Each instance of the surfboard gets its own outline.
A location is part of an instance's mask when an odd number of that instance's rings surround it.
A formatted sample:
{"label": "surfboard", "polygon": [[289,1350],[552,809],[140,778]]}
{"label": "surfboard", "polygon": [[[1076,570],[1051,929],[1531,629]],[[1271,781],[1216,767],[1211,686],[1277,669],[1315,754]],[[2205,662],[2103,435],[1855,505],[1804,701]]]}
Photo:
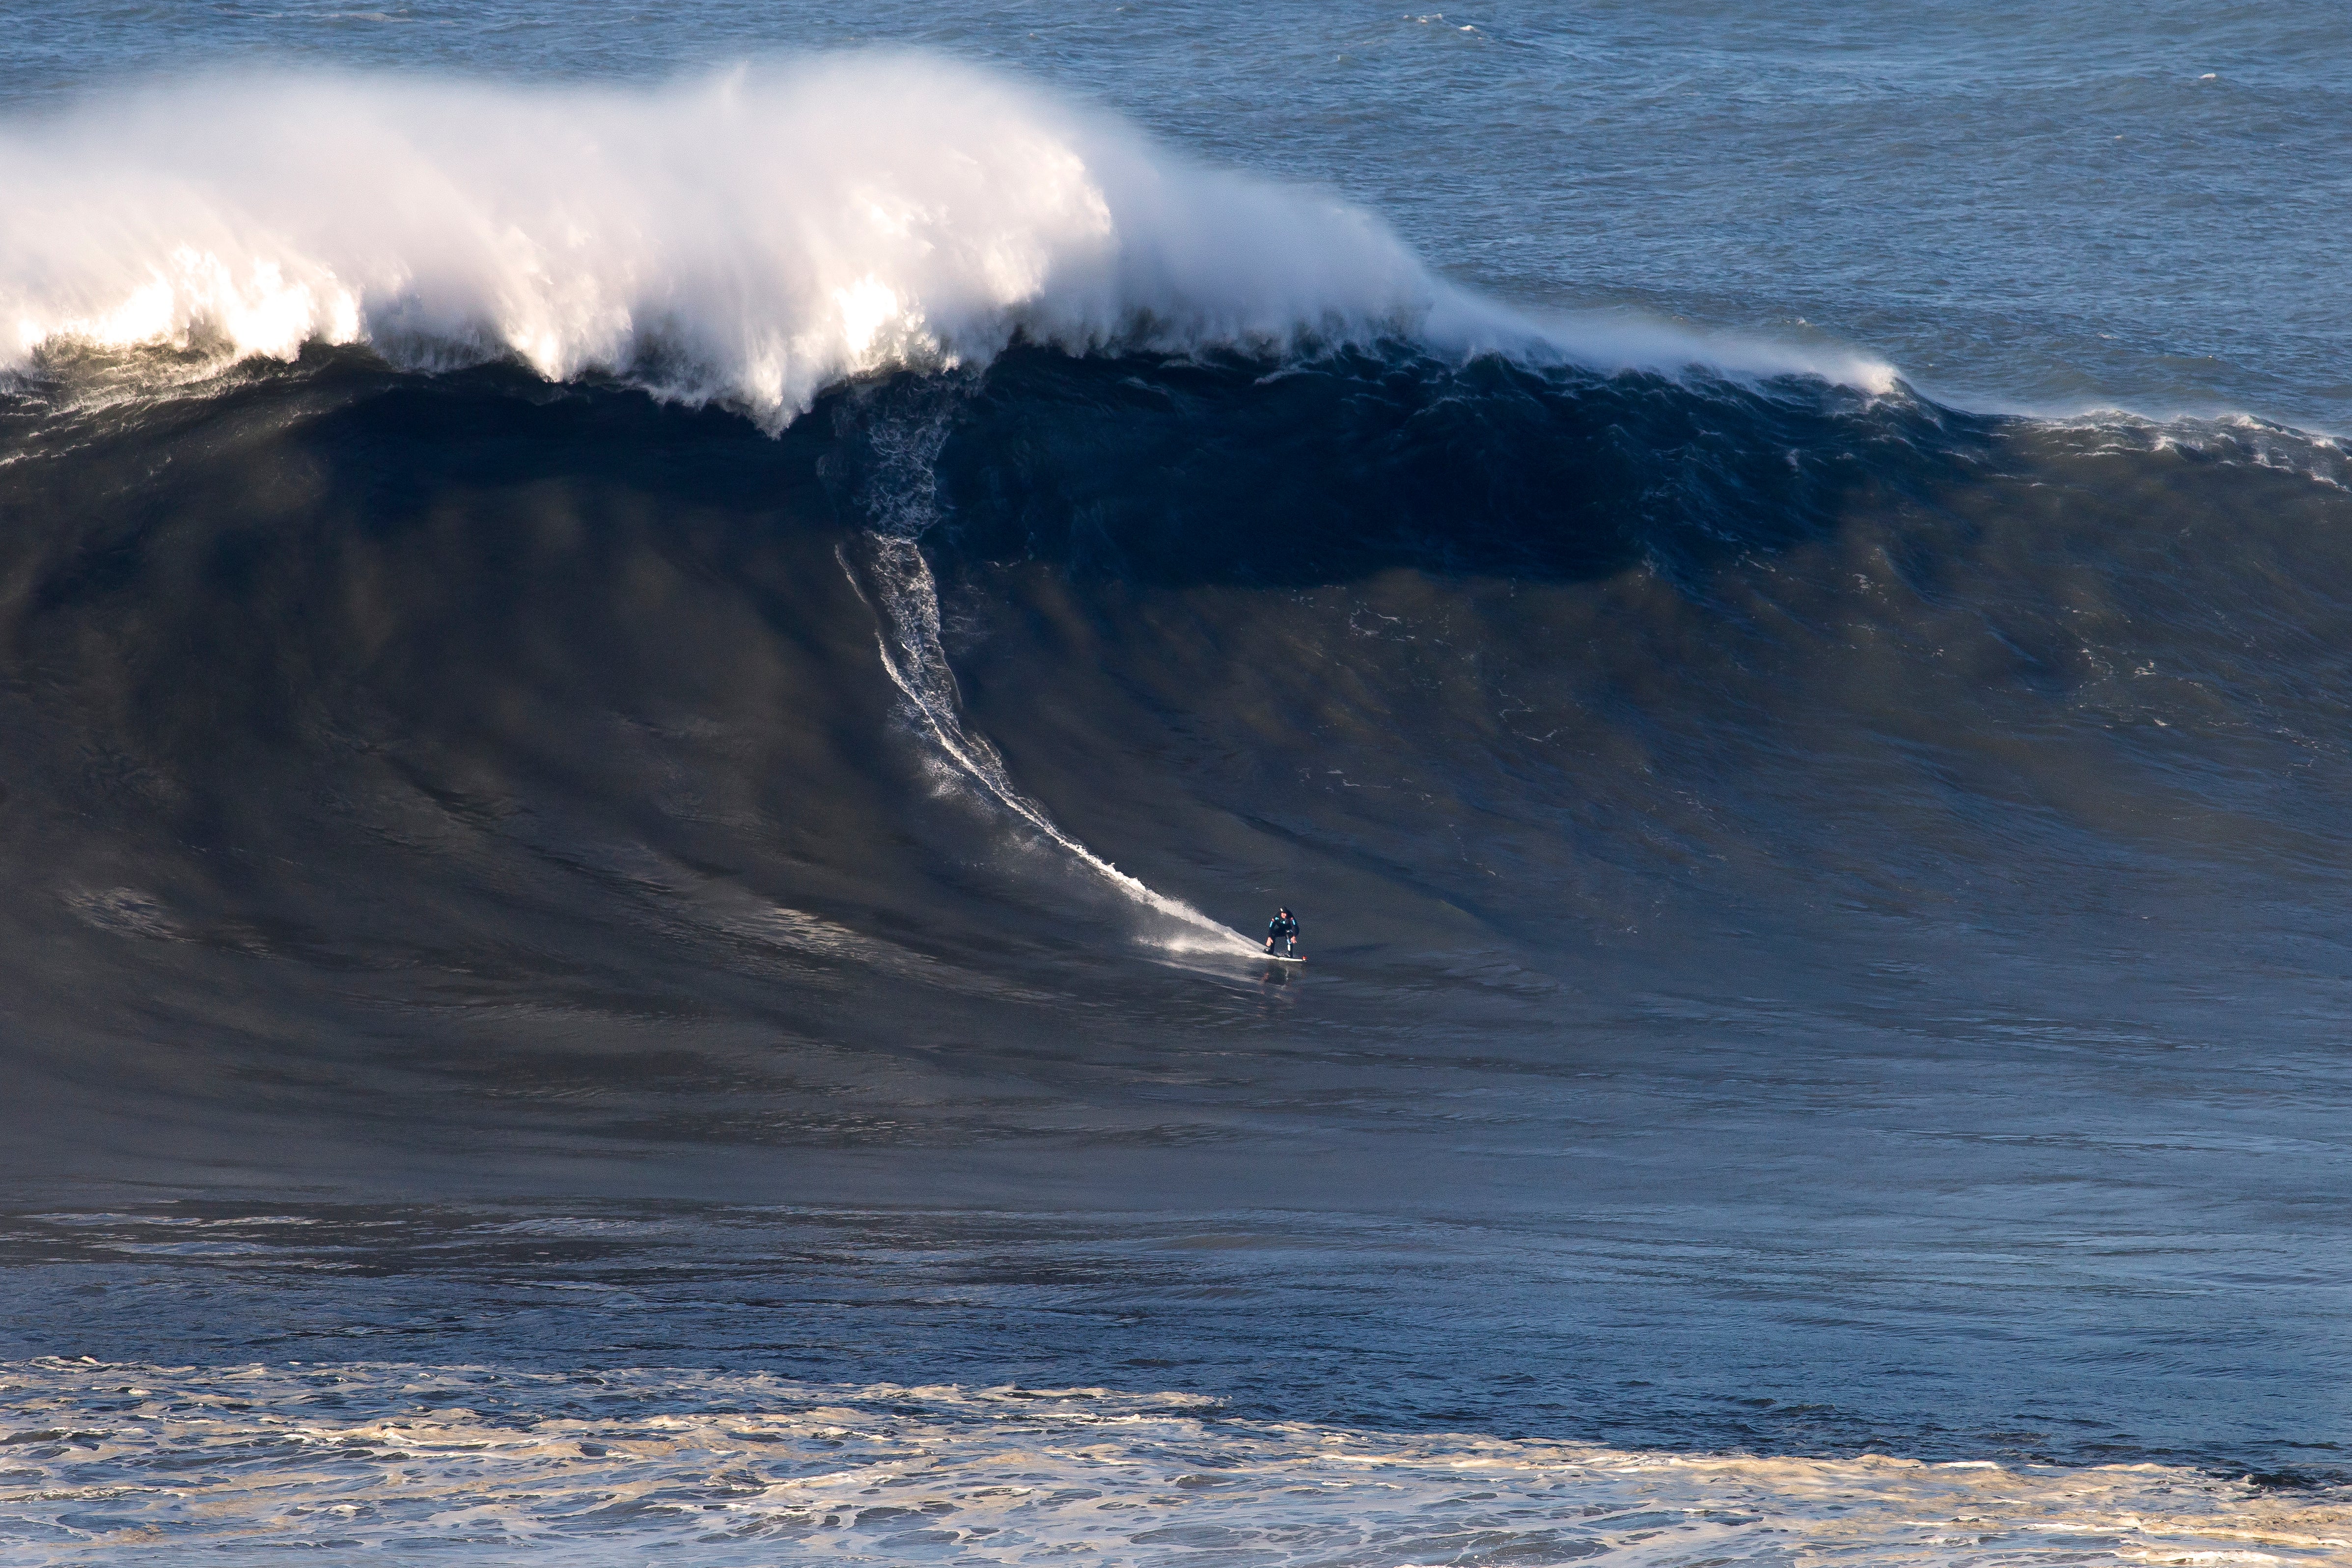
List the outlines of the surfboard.
{"label": "surfboard", "polygon": [[1284,963],[1302,964],[1307,960],[1303,956],[1290,956],[1270,954],[1264,956],[1270,961]]}

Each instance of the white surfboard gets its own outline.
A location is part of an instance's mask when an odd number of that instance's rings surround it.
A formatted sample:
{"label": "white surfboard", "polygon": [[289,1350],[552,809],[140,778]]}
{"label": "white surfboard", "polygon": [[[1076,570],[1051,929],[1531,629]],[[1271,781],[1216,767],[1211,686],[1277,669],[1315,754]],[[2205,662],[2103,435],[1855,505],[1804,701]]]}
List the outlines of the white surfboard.
{"label": "white surfboard", "polygon": [[1284,963],[1303,964],[1307,960],[1303,956],[1290,956],[1272,954],[1264,955],[1270,961]]}

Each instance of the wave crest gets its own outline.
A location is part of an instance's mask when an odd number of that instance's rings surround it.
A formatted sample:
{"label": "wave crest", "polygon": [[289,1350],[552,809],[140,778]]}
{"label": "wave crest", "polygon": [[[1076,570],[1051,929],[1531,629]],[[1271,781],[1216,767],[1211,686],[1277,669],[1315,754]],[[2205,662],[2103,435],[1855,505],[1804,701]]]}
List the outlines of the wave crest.
{"label": "wave crest", "polygon": [[1437,278],[1376,216],[1323,193],[1198,166],[1150,146],[1130,128],[977,69],[919,57],[870,55],[751,68],[652,89],[530,89],[345,77],[222,79],[87,104],[65,117],[0,131],[0,366],[23,372],[79,347],[194,349],[232,358],[290,358],[310,343],[365,343],[401,365],[424,368],[512,356],[553,380],[609,373],[679,400],[729,402],[774,427],[806,409],[824,387],[863,373],[985,361],[1018,337],[1079,353],[1112,345],[1177,352],[1404,337],[1444,351],[1824,375],[1883,391],[1892,374],[1863,358],[1694,336],[1650,324],[1538,321]]}

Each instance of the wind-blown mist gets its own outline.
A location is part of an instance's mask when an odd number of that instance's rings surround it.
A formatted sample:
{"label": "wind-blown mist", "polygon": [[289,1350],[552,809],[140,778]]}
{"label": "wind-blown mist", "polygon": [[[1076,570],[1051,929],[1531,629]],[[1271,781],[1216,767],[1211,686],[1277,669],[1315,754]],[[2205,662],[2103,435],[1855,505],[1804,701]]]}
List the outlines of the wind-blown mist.
{"label": "wind-blown mist", "polygon": [[824,387],[864,372],[986,361],[1017,336],[1057,348],[1246,349],[1402,336],[1436,350],[1672,367],[1699,360],[1737,370],[1809,371],[1883,389],[1888,372],[1861,358],[1692,338],[1652,324],[1538,322],[1441,280],[1375,216],[1328,195],[1201,167],[1151,147],[1122,124],[975,69],[916,57],[867,56],[791,68],[744,68],[667,87],[539,89],[331,77],[224,79],[118,100],[0,132],[0,363],[20,371],[78,348],[154,347],[288,359],[307,344],[363,343],[411,368],[515,356],[551,380],[613,373],[683,401],[721,400],[772,425],[803,412]]}

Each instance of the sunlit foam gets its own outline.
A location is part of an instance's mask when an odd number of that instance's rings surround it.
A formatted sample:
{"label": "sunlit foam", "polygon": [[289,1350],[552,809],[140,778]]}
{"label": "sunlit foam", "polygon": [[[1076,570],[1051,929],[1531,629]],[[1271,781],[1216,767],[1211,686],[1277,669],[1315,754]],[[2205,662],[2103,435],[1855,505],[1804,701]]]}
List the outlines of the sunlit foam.
{"label": "sunlit foam", "polygon": [[372,1363],[199,1368],[47,1360],[0,1366],[0,1388],[17,1416],[5,1501],[26,1544],[12,1561],[127,1563],[409,1553],[429,1542],[437,1559],[590,1563],[672,1558],[714,1568],[804,1561],[1174,1563],[1213,1546],[1223,1563],[1403,1565],[1478,1562],[1652,1568],[1786,1561],[1998,1568],[2121,1562],[2312,1565],[2343,1562],[2352,1519],[2339,1492],[2283,1495],[2179,1466],[1942,1465],[1880,1455],[1838,1458],[1663,1452],[1577,1443],[1244,1419],[1192,1393],[802,1383],[767,1375],[654,1368],[577,1374]]}
{"label": "sunlit foam", "polygon": [[214,80],[90,102],[70,115],[0,128],[0,319],[16,326],[0,368],[17,370],[75,345],[289,358],[308,344],[362,342],[422,369],[506,355],[552,379],[613,373],[683,401],[723,400],[775,426],[839,380],[881,370],[984,362],[1017,336],[1076,351],[1124,345],[1174,352],[1405,337],[1444,354],[1497,353],[1673,371],[1696,363],[1744,374],[1811,373],[1883,391],[1892,373],[1868,359],[1615,319],[1537,318],[1439,279],[1376,217],[1329,195],[1199,166],[1151,146],[1128,126],[977,69],[914,56],[866,55],[754,68],[653,89],[543,89],[316,76]]}

